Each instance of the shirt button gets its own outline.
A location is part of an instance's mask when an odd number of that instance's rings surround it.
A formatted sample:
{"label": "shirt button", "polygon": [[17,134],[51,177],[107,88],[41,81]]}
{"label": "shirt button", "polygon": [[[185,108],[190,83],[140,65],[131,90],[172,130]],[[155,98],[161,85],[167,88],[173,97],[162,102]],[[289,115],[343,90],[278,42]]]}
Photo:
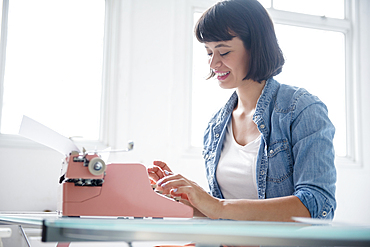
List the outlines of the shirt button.
{"label": "shirt button", "polygon": [[263,171],[261,171],[261,175],[264,175],[266,173]]}
{"label": "shirt button", "polygon": [[274,152],[274,150],[270,150],[270,154],[273,154]]}
{"label": "shirt button", "polygon": [[219,134],[216,134],[215,137],[218,138],[219,136]]}
{"label": "shirt button", "polygon": [[265,125],[261,124],[260,126],[262,129],[265,128]]}
{"label": "shirt button", "polygon": [[327,212],[325,211],[323,211],[322,214],[323,217],[326,217],[327,216]]}

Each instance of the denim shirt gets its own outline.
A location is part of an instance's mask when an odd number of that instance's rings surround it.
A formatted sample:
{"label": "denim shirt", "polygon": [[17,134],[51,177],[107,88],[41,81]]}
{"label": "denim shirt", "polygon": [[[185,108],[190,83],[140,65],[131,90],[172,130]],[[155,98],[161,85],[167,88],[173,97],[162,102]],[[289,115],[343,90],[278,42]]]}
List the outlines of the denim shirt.
{"label": "denim shirt", "polygon": [[[328,117],[327,107],[316,97],[310,94],[304,89],[281,84],[271,78],[267,82],[257,103],[253,120],[261,134],[261,144],[257,155],[256,176],[259,199],[282,197],[292,195],[297,196],[310,212],[312,218],[332,219],[336,206],[335,193],[336,171],[334,163],[334,156],[333,140],[335,129]],[[237,92],[233,93],[227,104],[212,117],[205,132],[203,156],[205,160],[207,178],[211,194],[215,197],[224,199],[217,181],[216,172],[222,149],[227,126],[238,100]]]}

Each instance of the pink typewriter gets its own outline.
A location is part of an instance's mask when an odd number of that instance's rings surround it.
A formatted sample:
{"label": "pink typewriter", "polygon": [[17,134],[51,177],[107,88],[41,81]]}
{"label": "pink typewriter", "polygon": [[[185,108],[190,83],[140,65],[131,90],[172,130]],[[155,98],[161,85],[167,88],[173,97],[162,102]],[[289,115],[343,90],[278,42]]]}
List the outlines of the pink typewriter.
{"label": "pink typewriter", "polygon": [[60,180],[60,190],[61,194],[58,204],[58,212],[63,216],[102,216],[125,217],[143,217],[162,218],[166,217],[185,218],[193,218],[193,208],[159,193],[153,190],[145,165],[137,163],[117,163],[105,164],[104,160],[97,154],[105,152],[116,152],[129,151],[133,149],[133,142],[129,142],[128,148],[123,150],[87,152],[83,149],[82,154],[70,138],[67,138],[34,120],[24,115],[23,117],[19,133],[22,136],[49,147],[65,155],[67,159],[63,162],[62,173]]}
{"label": "pink typewriter", "polygon": [[92,154],[72,152],[66,158],[66,171],[60,179],[62,190],[61,201],[59,207],[63,216],[105,216],[128,217],[146,217],[161,218],[165,217],[188,218],[193,218],[193,209],[190,207],[169,197],[156,192],[152,187],[151,183],[144,165],[137,163],[116,163],[106,164],[96,153]]}

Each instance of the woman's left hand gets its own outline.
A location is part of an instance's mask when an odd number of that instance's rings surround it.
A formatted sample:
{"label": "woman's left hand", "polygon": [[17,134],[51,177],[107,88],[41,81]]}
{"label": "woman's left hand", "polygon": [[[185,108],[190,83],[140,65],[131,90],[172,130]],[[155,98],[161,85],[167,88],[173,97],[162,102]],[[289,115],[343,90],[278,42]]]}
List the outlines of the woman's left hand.
{"label": "woman's left hand", "polygon": [[218,213],[220,202],[218,199],[213,197],[207,193],[204,189],[194,182],[184,177],[180,174],[173,175],[171,174],[164,177],[157,181],[157,189],[163,191],[163,194],[170,194],[175,197],[180,197],[185,200],[189,201],[189,203],[203,214],[208,217],[213,219],[217,219],[219,214]]}

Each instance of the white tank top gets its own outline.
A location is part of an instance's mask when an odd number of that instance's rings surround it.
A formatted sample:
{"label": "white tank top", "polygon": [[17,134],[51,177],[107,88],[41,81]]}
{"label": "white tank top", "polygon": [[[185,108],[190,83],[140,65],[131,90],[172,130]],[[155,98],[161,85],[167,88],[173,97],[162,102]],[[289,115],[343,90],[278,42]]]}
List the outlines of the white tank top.
{"label": "white tank top", "polygon": [[256,180],[256,165],[257,155],[260,144],[261,136],[244,146],[239,145],[235,140],[232,129],[232,121],[230,121],[227,127],[225,139],[218,166],[217,165],[216,175],[219,185],[225,199],[258,199]]}

